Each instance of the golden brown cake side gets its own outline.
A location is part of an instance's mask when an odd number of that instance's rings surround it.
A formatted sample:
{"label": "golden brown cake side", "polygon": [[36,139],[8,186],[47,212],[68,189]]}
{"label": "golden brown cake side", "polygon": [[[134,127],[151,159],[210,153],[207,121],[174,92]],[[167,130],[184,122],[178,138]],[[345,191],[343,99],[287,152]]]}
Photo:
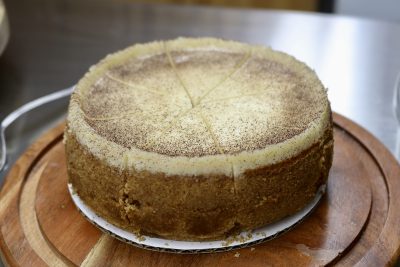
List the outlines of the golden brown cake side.
{"label": "golden brown cake side", "polygon": [[332,128],[328,128],[320,141],[299,155],[281,163],[245,172],[234,184],[232,178],[222,175],[210,175],[194,177],[176,176],[167,176],[161,173],[136,172],[122,171],[108,165],[93,156],[79,144],[73,135],[66,134],[66,151],[68,155],[68,170],[69,178],[79,196],[97,213],[119,227],[138,233],[180,240],[198,240],[221,239],[234,232],[257,228],[280,219],[301,209],[314,198],[318,188],[326,182],[332,162],[333,148]]}

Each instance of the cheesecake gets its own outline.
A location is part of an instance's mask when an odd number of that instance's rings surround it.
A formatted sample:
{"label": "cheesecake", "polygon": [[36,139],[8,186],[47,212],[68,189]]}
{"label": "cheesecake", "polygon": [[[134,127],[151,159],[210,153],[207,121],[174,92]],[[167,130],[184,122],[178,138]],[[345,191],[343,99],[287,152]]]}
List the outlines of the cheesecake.
{"label": "cheesecake", "polygon": [[332,161],[333,145],[332,115],[326,90],[313,70],[293,57],[267,47],[211,38],[179,38],[174,40],[137,44],[108,56],[92,67],[77,84],[70,100],[64,139],[69,180],[78,196],[96,213],[109,222],[130,232],[176,240],[217,240],[245,230],[252,230],[277,221],[300,210],[313,200],[319,188],[326,184]]}

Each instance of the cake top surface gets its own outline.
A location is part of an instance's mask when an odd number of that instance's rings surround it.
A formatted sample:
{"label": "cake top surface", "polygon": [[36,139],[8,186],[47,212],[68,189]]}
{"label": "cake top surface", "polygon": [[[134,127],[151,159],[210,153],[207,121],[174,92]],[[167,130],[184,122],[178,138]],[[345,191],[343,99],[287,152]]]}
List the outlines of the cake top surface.
{"label": "cake top surface", "polygon": [[286,54],[274,51],[268,48],[209,38],[195,39],[180,38],[172,41],[155,42],[144,45],[137,45],[107,57],[92,69],[78,84],[71,100],[70,111],[79,117],[78,121],[88,129],[84,133],[87,141],[89,136],[97,136],[128,151],[138,151],[170,157],[200,158],[210,156],[232,156],[284,145],[288,141],[301,138],[296,147],[290,146],[281,150],[279,158],[288,157],[301,147],[305,148],[321,136],[321,130],[326,123],[329,106],[325,90],[315,73],[304,64]]}

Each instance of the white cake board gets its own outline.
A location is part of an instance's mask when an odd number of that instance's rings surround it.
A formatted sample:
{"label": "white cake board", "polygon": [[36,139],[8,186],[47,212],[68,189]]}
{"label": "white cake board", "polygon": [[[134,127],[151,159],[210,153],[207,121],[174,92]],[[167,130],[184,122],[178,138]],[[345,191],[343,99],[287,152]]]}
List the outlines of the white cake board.
{"label": "white cake board", "polygon": [[122,229],[108,222],[98,215],[89,207],[85,204],[75,192],[71,184],[68,184],[68,188],[73,201],[81,213],[93,224],[101,230],[122,241],[141,248],[164,252],[185,253],[206,253],[226,251],[246,247],[268,241],[289,230],[302,221],[306,216],[310,214],[320,201],[325,191],[325,185],[320,187],[314,199],[304,208],[300,211],[275,223],[266,226],[249,232],[245,231],[240,234],[224,240],[212,241],[181,241],[152,237],[143,235],[139,236]]}

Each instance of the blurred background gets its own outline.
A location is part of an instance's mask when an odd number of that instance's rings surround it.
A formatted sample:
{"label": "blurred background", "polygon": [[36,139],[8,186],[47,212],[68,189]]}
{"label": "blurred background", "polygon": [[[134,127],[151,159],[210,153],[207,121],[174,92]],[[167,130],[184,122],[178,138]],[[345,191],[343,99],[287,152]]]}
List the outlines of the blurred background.
{"label": "blurred background", "polygon": [[397,0],[382,0],[378,1],[374,0],[305,0],[301,1],[295,0],[215,0],[150,0],[146,1],[142,0],[131,0],[132,2],[172,4],[193,5],[220,6],[224,7],[247,8],[279,9],[286,10],[291,10],[317,12],[332,13],[347,15],[364,17],[394,21],[400,21],[400,2]]}
{"label": "blurred background", "polygon": [[394,21],[400,21],[400,1],[396,0],[382,0],[378,1],[374,0],[304,0],[302,1],[290,0],[235,0],[231,1],[227,0],[152,0],[146,1],[132,0],[138,2],[163,3],[170,4],[200,5],[219,6],[242,8],[253,8],[276,9],[291,10],[317,12],[332,13],[347,15],[364,17]]}
{"label": "blurred background", "polygon": [[[400,1],[396,0],[383,0],[379,1],[373,0],[305,0],[301,1],[291,0],[239,0],[235,0],[231,1],[227,0],[151,0],[145,2],[158,3],[168,3],[192,5],[204,5],[219,6],[243,8],[256,8],[279,9],[331,13],[380,19],[394,21],[400,21]],[[146,1],[132,0],[138,2],[144,2]]]}
{"label": "blurred background", "polygon": [[[197,6],[223,7],[234,8],[246,8],[261,9],[284,10],[329,13],[375,19],[394,22],[400,22],[400,1],[396,0],[382,0],[378,1],[374,0],[304,0],[302,1],[294,0],[205,0],[118,0],[114,3],[123,2],[174,5]],[[64,0],[62,1],[54,1],[55,3],[49,5],[49,1],[41,0],[33,0],[30,4],[25,1],[15,1],[5,0],[10,9],[18,8],[27,10],[34,5],[40,8],[49,9],[51,5],[57,5],[57,9],[70,8],[74,5],[73,1]],[[2,53],[8,40],[8,27],[7,14],[4,7],[3,0],[0,0],[0,54]],[[96,4],[97,1],[86,0],[84,2]]]}

